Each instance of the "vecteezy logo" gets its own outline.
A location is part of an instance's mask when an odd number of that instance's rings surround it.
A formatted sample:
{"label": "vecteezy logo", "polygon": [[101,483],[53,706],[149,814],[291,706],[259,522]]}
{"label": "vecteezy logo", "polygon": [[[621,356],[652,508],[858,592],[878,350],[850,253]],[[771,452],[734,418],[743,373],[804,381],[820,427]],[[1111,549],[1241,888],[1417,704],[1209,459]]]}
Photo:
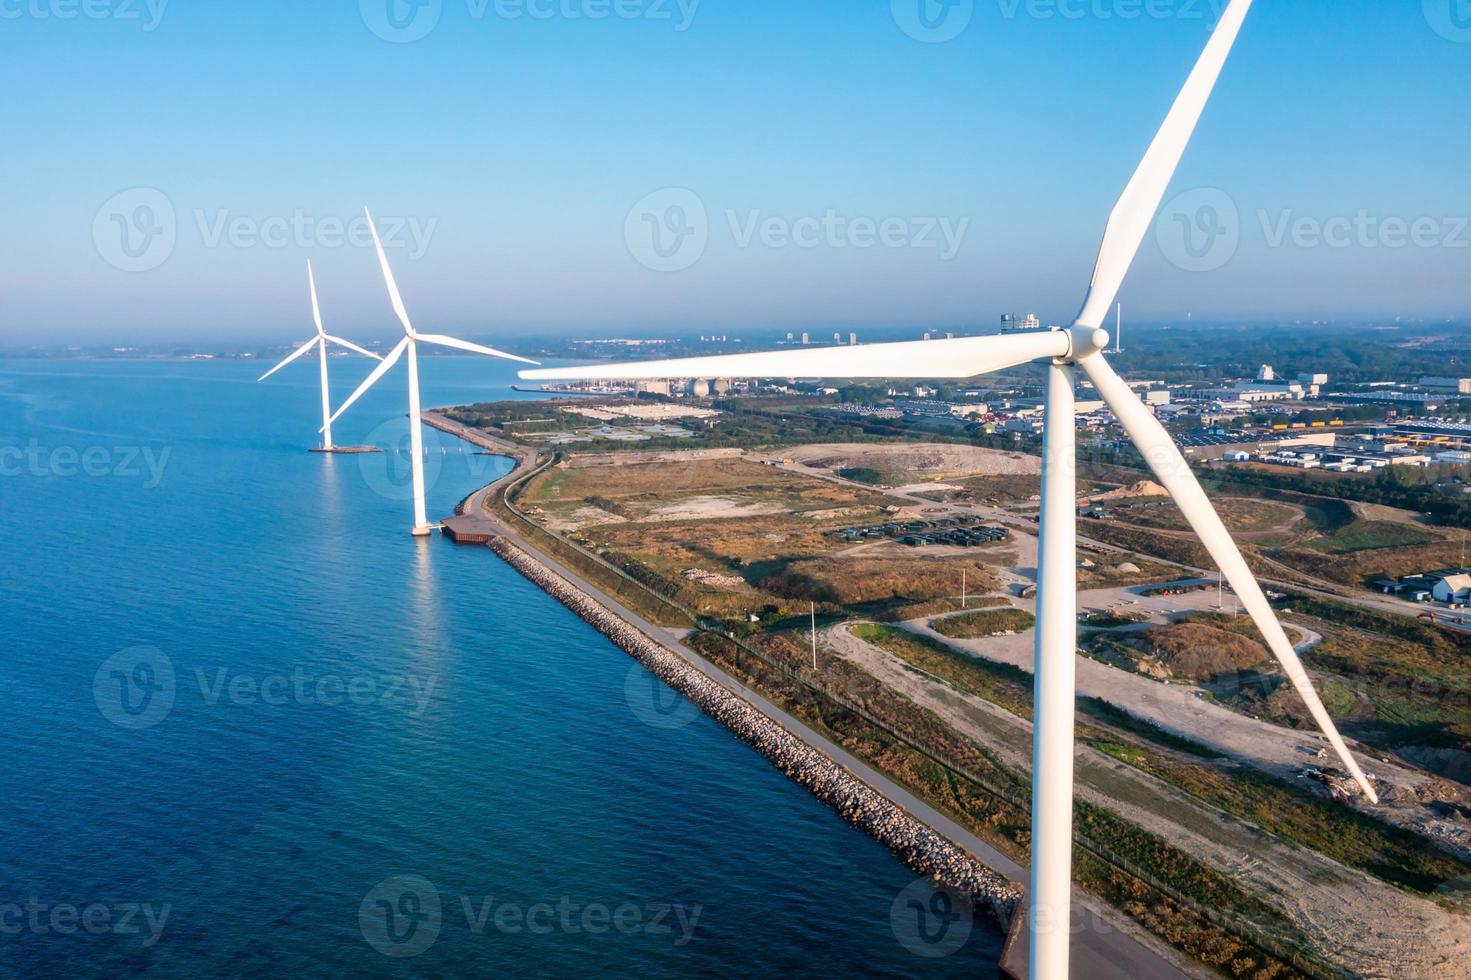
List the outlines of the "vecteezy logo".
{"label": "vecteezy logo", "polygon": [[411,43],[422,39],[430,34],[438,25],[442,12],[443,0],[359,0],[360,13],[363,21],[370,31],[382,39],[394,43]]}
{"label": "vecteezy logo", "polygon": [[913,39],[926,43],[942,43],[955,39],[968,28],[974,13],[974,0],[891,0],[891,10],[894,20],[903,31]]}
{"label": "vecteezy logo", "polygon": [[920,879],[903,890],[891,905],[891,927],[897,939],[906,950],[920,957],[934,959],[950,956],[963,948],[970,937],[974,923],[974,915],[970,899],[958,889],[926,879]]}
{"label": "vecteezy logo", "polygon": [[646,196],[629,211],[625,224],[625,243],[630,253],[639,263],[656,272],[677,272],[690,268],[702,258],[709,241],[708,213],[702,200],[691,190],[680,188],[667,188]]}
{"label": "vecteezy logo", "polygon": [[177,223],[175,210],[169,198],[157,189],[140,187],[121,192],[104,203],[96,213],[92,230],[94,244],[100,256],[112,266],[124,272],[145,272],[158,268],[172,255],[177,239]]}
{"label": "vecteezy logo", "polygon": [[176,675],[170,659],[159,649],[152,647],[134,647],[119,652],[108,658],[95,673],[93,681],[93,697],[100,714],[108,721],[121,728],[135,731],[151,728],[165,719],[173,706],[176,690]]}
{"label": "vecteezy logo", "polygon": [[1437,33],[1448,40],[1459,43],[1471,43],[1471,0],[1421,0],[1426,20]]}
{"label": "vecteezy logo", "polygon": [[1181,193],[1163,208],[1156,223],[1156,238],[1163,255],[1174,265],[1187,272],[1209,272],[1222,268],[1233,259],[1240,245],[1241,231],[1240,213],[1233,199],[1223,191],[1215,188],[1203,188]]}
{"label": "vecteezy logo", "polygon": [[438,939],[442,921],[441,898],[435,886],[423,877],[412,875],[391,878],[379,883],[363,898],[359,911],[359,926],[364,939],[375,950],[385,956],[400,959],[417,956],[428,950]]}
{"label": "vecteezy logo", "polygon": [[[373,429],[366,444],[380,448],[384,452],[361,454],[357,456],[360,471],[367,486],[376,493],[386,499],[397,502],[412,500],[414,496],[412,480],[413,454],[409,419],[403,417],[388,420]],[[426,493],[438,483],[444,464],[444,456],[439,446],[426,446],[423,462]]]}
{"label": "vecteezy logo", "polygon": [[699,717],[700,712],[689,700],[666,686],[663,682],[637,664],[630,667],[625,680],[625,699],[635,717],[648,726],[656,729],[673,730],[685,727]]}

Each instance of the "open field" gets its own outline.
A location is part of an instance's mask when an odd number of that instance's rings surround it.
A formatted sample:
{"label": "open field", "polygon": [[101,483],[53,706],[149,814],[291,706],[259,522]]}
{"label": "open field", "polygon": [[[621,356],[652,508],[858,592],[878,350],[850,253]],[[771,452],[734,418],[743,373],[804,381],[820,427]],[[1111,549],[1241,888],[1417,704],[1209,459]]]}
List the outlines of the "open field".
{"label": "open field", "polygon": [[[1471,946],[1467,923],[1434,903],[1471,865],[1445,854],[1423,838],[1348,810],[1293,783],[1241,768],[1211,749],[1165,733],[1099,701],[1080,701],[1078,775],[1080,834],[1114,837],[1105,815],[1135,823],[1131,833],[1156,838],[1138,857],[1185,893],[1211,888],[1205,866],[1228,873],[1236,898],[1211,901],[1261,902],[1295,923],[1326,956],[1358,972],[1391,958],[1401,965],[1397,975],[1437,977],[1447,955],[1464,966]],[[967,735],[993,747],[998,764],[1029,765],[1030,677],[1006,667],[979,660],[926,637],[879,626],[860,625],[833,632],[833,643],[848,657]],[[1354,942],[1343,942],[1345,931],[1357,925]],[[1433,955],[1423,955],[1422,940],[1436,945]]]}
{"label": "open field", "polygon": [[1041,460],[1035,456],[965,445],[900,443],[896,444],[844,444],[799,446],[783,452],[782,456],[797,464],[838,474],[842,471],[856,471],[876,474],[876,479],[863,481],[895,486],[924,482],[945,482],[970,477],[1031,477],[1034,485],[1041,475]]}
{"label": "open field", "polygon": [[[1430,525],[1414,514],[1392,508],[1283,491],[1270,500],[1241,497],[1213,498],[1213,502],[1250,560],[1256,555],[1319,580],[1355,587],[1382,576],[1398,577],[1431,568],[1459,566],[1471,536],[1461,530]],[[1177,507],[1170,501],[1145,501],[1108,507],[1106,520],[1086,522],[1087,534],[1113,544],[1197,567],[1213,567],[1209,559],[1188,528]],[[1269,570],[1259,562],[1253,562],[1260,572]]]}
{"label": "open field", "polygon": [[[954,643],[1031,643],[1027,634],[985,641],[984,637],[1031,627],[1025,609],[960,611],[960,569],[964,568],[967,592],[994,606],[1002,592],[1023,607],[1037,548],[1023,521],[994,512],[983,518],[1011,524],[1013,539],[991,548],[907,548],[888,539],[854,544],[829,533],[844,527],[944,512],[901,491],[888,493],[738,456],[665,452],[573,457],[529,484],[521,504],[659,596],[796,663],[811,661],[804,642],[809,602],[826,623],[855,618],[947,623],[946,630],[983,639]],[[1296,841],[1311,829],[1284,821],[1271,809],[1312,800],[1313,822],[1346,842],[1331,859],[1409,891],[1438,890],[1457,868],[1435,864],[1436,845],[1423,836],[1379,823],[1335,824],[1364,818],[1303,786],[1287,784],[1280,764],[1259,772],[1225,756],[1234,745],[1186,746],[1181,738],[1096,704],[1079,736],[1097,757],[1128,765],[1133,776],[1092,769],[1098,781],[1080,803],[1080,818],[1111,842],[1108,846],[1202,903],[1223,902],[1273,917],[1246,891],[1227,899],[1215,874],[1242,852],[1216,814],[1265,825],[1274,816],[1271,832]],[[1289,705],[1266,702],[1281,686],[1244,622],[1192,616],[1182,623],[1136,623],[1126,612],[1158,605],[1157,600],[1132,601],[1123,586],[1179,579],[1175,568],[1105,549],[1090,549],[1078,578],[1124,612],[1105,620],[1133,666],[1153,665],[1159,676],[1217,687],[1224,678],[1260,677],[1261,698],[1251,703],[1251,692],[1217,695],[1234,708],[1295,726]],[[963,718],[934,727],[947,696],[915,687],[925,674],[941,677],[1023,720],[1030,713],[1030,677],[1016,670],[943,649],[906,631],[904,666],[858,681],[862,703],[909,736],[956,753],[966,772],[974,772],[987,748],[1025,753],[1025,739],[976,743]],[[1230,519],[1266,539],[1285,531],[1321,541],[1379,522],[1401,524],[1396,513],[1242,499]],[[1185,908],[1168,912],[1150,898],[1130,913],[1180,946],[1210,960],[1222,937],[1207,940]],[[1141,779],[1158,779],[1208,805],[1183,825],[1181,805],[1163,803],[1170,820],[1140,803]],[[1091,855],[1079,855],[1080,877],[1126,908],[1131,888]],[[948,808],[957,787],[953,776],[938,781],[901,764],[892,773]],[[1118,524],[1099,525],[1188,548],[1189,532]],[[1285,894],[1307,895],[1286,861],[1262,881],[1281,881]],[[1341,697],[1335,670],[1319,673],[1336,708]],[[1016,788],[999,755],[989,763],[1000,786]],[[1416,786],[1451,807],[1460,806],[1458,792]],[[1436,765],[1455,764],[1457,748],[1432,745]],[[1364,856],[1375,850],[1398,854],[1392,865],[1375,866]],[[1302,943],[1331,923],[1312,914]],[[1149,499],[1126,496],[1109,503],[1109,509],[1146,504]],[[871,761],[881,765],[897,758],[892,745]],[[1281,919],[1274,930],[1289,936],[1294,931]],[[1027,478],[970,476],[976,482]],[[874,635],[892,650],[892,633]],[[985,819],[1011,821],[992,808]],[[1418,797],[1407,805],[1417,812],[1426,806]],[[903,702],[918,697],[919,715]],[[1218,852],[1201,842],[1219,837]]]}
{"label": "open field", "polygon": [[[1289,505],[1245,498],[1216,498],[1212,502],[1228,528],[1241,539],[1252,540],[1252,536],[1271,532],[1288,533],[1305,519],[1303,509]],[[1114,504],[1107,507],[1119,520],[1151,528],[1184,532],[1190,529],[1183,515],[1173,501],[1167,499]]]}
{"label": "open field", "polygon": [[[802,637],[788,632],[767,632],[751,639],[760,647],[756,657],[711,634],[702,634],[693,641],[702,653],[886,774],[930,800],[1004,852],[1024,861],[1029,844],[1028,785],[1025,772],[1003,762],[997,752],[982,742],[959,733],[936,714],[846,658],[825,656],[821,671],[821,686],[842,692],[843,701],[857,706],[855,711],[818,696],[797,676],[808,656]],[[1079,804],[1079,826],[1121,860],[1136,861],[1165,872],[1171,888],[1189,896],[1180,901],[1087,849],[1079,849],[1073,873],[1082,887],[1110,903],[1177,948],[1235,975],[1278,978],[1303,976],[1282,961],[1248,944],[1195,911],[1199,905],[1221,910],[1277,937],[1281,945],[1314,961],[1303,937],[1270,908],[1243,892],[1230,877],[1108,811],[1085,802]]]}
{"label": "open field", "polygon": [[869,556],[831,533],[844,527],[887,521],[885,508],[898,509],[891,497],[738,457],[710,459],[666,453],[649,462],[627,465],[613,457],[577,457],[548,471],[528,485],[521,503],[535,519],[583,544],[653,589],[702,615],[746,625],[753,616],[768,624],[802,614],[815,602],[826,615],[848,612],[889,619],[957,609],[963,581],[973,595],[1000,587],[996,564],[1013,555],[1002,544],[933,554],[896,546],[898,553]]}
{"label": "open field", "polygon": [[[1323,641],[1311,653],[1312,666],[1320,675],[1324,702],[1348,734],[1435,773],[1471,786],[1471,637],[1425,624],[1310,597],[1293,597],[1294,619],[1323,634]],[[1304,705],[1272,669],[1233,677],[1216,696],[1236,708],[1299,729],[1310,725]],[[1471,790],[1452,795],[1471,816]]]}

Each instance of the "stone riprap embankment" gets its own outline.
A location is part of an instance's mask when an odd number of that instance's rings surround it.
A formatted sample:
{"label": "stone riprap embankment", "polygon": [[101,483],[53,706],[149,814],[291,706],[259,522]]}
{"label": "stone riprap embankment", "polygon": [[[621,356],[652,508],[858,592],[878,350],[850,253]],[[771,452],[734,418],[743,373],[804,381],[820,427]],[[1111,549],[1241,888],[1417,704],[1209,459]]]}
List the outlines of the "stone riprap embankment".
{"label": "stone riprap embankment", "polygon": [[917,873],[929,877],[970,896],[976,908],[990,913],[1007,929],[1022,902],[1020,889],[915,819],[854,776],[647,635],[616,616],[595,599],[504,538],[496,538],[489,546],[507,563],[582,618],[663,681],[764,756],[782,772],[799,783],[853,824],[889,848]]}

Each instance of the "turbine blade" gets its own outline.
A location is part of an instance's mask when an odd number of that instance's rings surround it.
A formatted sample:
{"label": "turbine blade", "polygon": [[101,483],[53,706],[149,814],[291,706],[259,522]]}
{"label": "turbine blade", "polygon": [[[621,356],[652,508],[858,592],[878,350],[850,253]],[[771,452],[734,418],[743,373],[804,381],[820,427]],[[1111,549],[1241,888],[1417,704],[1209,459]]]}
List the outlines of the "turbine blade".
{"label": "turbine blade", "polygon": [[331,335],[324,334],[323,336],[326,340],[348,349],[372,358],[376,360],[382,360],[382,356],[361,347],[345,339]]}
{"label": "turbine blade", "polygon": [[365,211],[377,254],[393,307],[407,334],[412,335],[414,331],[377,231],[370,213],[365,206]]}
{"label": "turbine blade", "polygon": [[1233,0],[1223,14],[1207,46],[1142,161],[1110,216],[1089,292],[1077,321],[1078,326],[1100,328],[1118,293],[1169,186],[1248,13],[1253,0]]}
{"label": "turbine blade", "polygon": [[319,338],[325,335],[321,317],[313,270],[310,260],[307,261],[308,271],[313,317]]}
{"label": "turbine blade", "polygon": [[443,335],[425,334],[419,334],[417,339],[430,343],[462,350],[534,365],[538,362],[490,348]]}
{"label": "turbine blade", "polygon": [[274,367],[259,378],[258,381],[263,381],[294,361],[304,356],[315,348],[320,342],[320,338],[314,338],[297,349]]}
{"label": "turbine blade", "polygon": [[1351,754],[1318,695],[1302,663],[1246,561],[1167,430],[1159,422],[1101,355],[1094,354],[1079,361],[1100,395],[1130,435],[1131,440],[1173,498],[1266,639],[1269,646],[1321,730],[1371,802],[1378,802],[1377,794]]}
{"label": "turbine blade", "polygon": [[330,418],[328,424],[334,423],[370,388],[397,363],[411,342],[410,338],[404,338],[381,362],[350,397],[344,402]]}
{"label": "turbine blade", "polygon": [[810,378],[963,379],[1020,365],[1037,359],[1067,356],[1072,346],[1067,332],[1054,331],[948,340],[820,348],[670,360],[545,369],[519,372],[524,380],[642,380],[687,377],[714,378]]}

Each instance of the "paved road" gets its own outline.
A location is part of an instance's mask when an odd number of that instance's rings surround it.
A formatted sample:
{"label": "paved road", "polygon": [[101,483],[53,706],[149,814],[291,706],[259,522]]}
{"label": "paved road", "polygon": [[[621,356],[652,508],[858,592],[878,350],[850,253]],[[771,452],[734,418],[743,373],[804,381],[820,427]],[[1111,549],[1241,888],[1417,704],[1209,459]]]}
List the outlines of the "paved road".
{"label": "paved road", "polygon": [[[764,697],[700,656],[682,643],[688,631],[665,628],[646,620],[552,557],[545,554],[492,513],[486,503],[510,476],[467,497],[459,512],[488,516],[501,525],[505,537],[610,609],[616,615],[673,650],[692,665],[792,733],[845,768],[894,803],[1005,877],[1026,886],[1029,871],[970,831]],[[1158,978],[1205,977],[1216,975],[1178,953],[1128,919],[1083,893],[1074,892],[1076,929],[1073,941],[1073,976],[1083,980],[1154,980]],[[1026,938],[1011,953],[1026,962]]]}

